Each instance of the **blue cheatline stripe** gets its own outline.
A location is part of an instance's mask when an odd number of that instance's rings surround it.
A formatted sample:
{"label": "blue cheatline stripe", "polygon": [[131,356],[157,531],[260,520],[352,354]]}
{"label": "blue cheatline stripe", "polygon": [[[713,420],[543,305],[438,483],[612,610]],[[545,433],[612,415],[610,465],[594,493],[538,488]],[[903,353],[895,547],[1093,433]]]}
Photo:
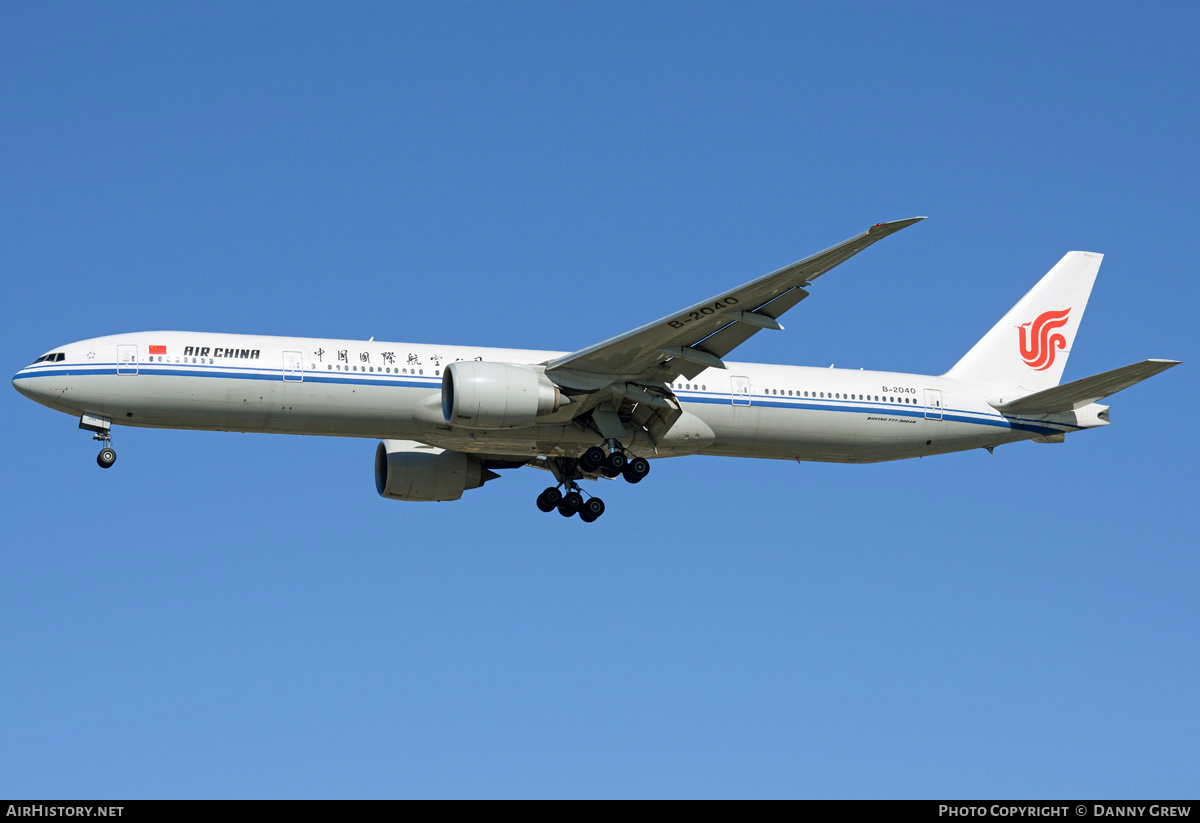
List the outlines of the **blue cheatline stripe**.
{"label": "blue cheatline stripe", "polygon": [[[228,367],[168,366],[153,366],[139,365],[136,372],[128,372],[120,376],[160,376],[217,378],[272,381],[292,383],[329,383],[418,388],[433,388],[441,385],[441,376],[428,376],[375,374],[370,376],[362,374],[355,376],[343,372],[330,374],[306,371],[302,372],[303,380],[284,380],[282,370],[256,369]],[[108,376],[120,374],[117,364],[106,364],[95,366],[90,365],[80,367],[18,372],[14,377],[89,376]]]}
{"label": "blue cheatline stripe", "polygon": [[[772,397],[752,395],[753,403],[750,407],[763,407],[865,414],[884,414],[896,417],[913,417],[937,422],[937,418],[925,418],[924,406],[897,406],[886,404],[869,404],[865,401],[858,401],[861,405],[850,406],[838,404],[825,404],[803,401],[780,402]],[[998,415],[989,417],[984,413],[965,410],[943,409],[943,420],[1036,432],[1040,434],[1059,433],[1065,430],[1078,430],[1084,427],[1063,423],[1048,423],[1021,418],[1006,418]],[[731,402],[727,395],[725,398],[713,397],[688,398],[685,402],[727,405]],[[1050,428],[1057,425],[1063,428]]]}
{"label": "blue cheatline stripe", "polygon": [[[372,375],[302,371],[303,380],[284,380],[282,370],[259,367],[174,365],[170,367],[139,364],[136,375],[260,380],[293,383],[320,383],[431,389],[441,384],[441,377],[385,374]],[[881,414],[890,416],[937,420],[925,417],[925,407],[919,405],[906,407],[867,401],[840,401],[836,404],[815,402],[811,398],[783,400],[774,396],[750,395],[751,407],[862,414]],[[1050,424],[1025,418],[1011,418],[966,410],[945,408],[941,420],[1026,431],[1042,434],[1052,434],[1084,428],[1073,424],[1059,423]],[[118,375],[118,363],[101,363],[27,367],[14,375],[14,379],[60,376]],[[678,391],[681,402],[690,404],[731,405],[731,396],[702,392]]]}

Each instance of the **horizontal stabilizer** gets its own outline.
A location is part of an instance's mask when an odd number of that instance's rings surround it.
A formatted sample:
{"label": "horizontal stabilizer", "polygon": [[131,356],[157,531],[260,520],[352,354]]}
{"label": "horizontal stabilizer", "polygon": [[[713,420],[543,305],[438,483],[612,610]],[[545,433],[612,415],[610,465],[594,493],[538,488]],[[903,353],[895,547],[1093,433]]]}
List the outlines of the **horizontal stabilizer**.
{"label": "horizontal stabilizer", "polygon": [[1181,361],[1150,359],[1034,393],[1006,403],[992,404],[1002,414],[1049,414],[1069,411],[1083,407],[1125,389],[1179,364]]}

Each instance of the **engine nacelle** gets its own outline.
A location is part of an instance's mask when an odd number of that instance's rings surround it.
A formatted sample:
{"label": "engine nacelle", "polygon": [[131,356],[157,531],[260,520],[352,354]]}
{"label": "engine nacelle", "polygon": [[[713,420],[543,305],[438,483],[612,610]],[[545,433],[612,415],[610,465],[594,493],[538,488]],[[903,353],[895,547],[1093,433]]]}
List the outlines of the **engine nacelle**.
{"label": "engine nacelle", "polygon": [[443,369],[442,408],[444,420],[451,425],[472,428],[507,428],[531,425],[541,416],[551,414],[567,401],[556,386],[531,367],[479,361],[458,361]]}
{"label": "engine nacelle", "polygon": [[378,443],[375,462],[375,478],[378,493],[385,498],[410,501],[450,501],[459,499],[465,490],[477,488],[500,475],[487,469],[478,458],[463,453],[446,450],[413,441],[399,440],[388,440]]}

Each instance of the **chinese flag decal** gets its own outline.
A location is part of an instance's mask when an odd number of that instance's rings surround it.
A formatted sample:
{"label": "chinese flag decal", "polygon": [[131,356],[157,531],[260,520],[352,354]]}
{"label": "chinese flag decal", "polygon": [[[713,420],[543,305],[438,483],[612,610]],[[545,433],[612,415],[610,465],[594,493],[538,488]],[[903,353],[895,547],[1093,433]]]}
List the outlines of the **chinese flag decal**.
{"label": "chinese flag decal", "polygon": [[149,354],[166,354],[166,345],[149,345]]}

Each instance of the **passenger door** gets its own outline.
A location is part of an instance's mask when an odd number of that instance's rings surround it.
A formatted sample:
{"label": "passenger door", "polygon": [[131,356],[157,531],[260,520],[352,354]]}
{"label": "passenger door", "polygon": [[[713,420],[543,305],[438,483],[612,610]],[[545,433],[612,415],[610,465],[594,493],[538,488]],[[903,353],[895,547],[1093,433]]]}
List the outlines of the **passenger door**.
{"label": "passenger door", "polygon": [[751,405],[751,391],[749,378],[744,376],[731,376],[732,404],[736,406],[747,406]]}
{"label": "passenger door", "polygon": [[303,378],[302,353],[295,351],[285,351],[283,354],[283,379],[287,381],[302,382]]}
{"label": "passenger door", "polygon": [[138,360],[137,345],[133,344],[122,344],[117,346],[117,375],[134,375],[138,374]]}
{"label": "passenger door", "polygon": [[925,403],[925,418],[932,420],[941,420],[943,416],[942,399],[942,394],[940,390],[930,389],[924,389]]}

